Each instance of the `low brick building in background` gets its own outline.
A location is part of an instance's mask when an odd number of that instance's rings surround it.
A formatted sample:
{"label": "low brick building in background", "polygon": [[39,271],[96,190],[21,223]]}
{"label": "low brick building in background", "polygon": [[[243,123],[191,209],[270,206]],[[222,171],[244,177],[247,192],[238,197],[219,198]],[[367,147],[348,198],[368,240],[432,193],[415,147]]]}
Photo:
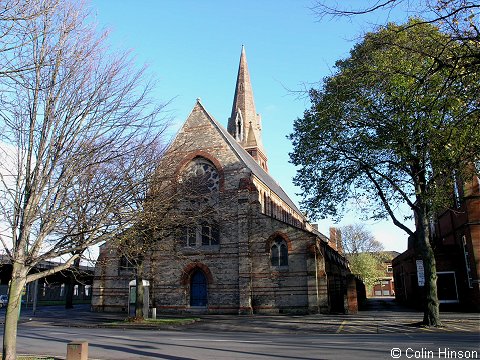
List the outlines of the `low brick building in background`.
{"label": "low brick building in background", "polygon": [[[453,191],[452,208],[440,213],[431,226],[432,245],[436,261],[438,278],[437,283],[438,295],[441,307],[452,306],[465,310],[480,311],[480,185],[478,176],[463,185],[458,184]],[[410,238],[407,250],[392,261],[393,266],[396,290],[395,295],[398,301],[414,306],[422,306],[423,290],[422,280],[423,274],[423,264],[414,248],[413,240]]]}
{"label": "low brick building in background", "polygon": [[[94,268],[90,266],[81,265],[77,267],[75,265],[68,269],[53,274],[35,281],[28,283],[22,296],[22,302],[28,306],[32,306],[34,302],[38,305],[50,305],[54,304],[63,305],[65,304],[69,286],[71,286],[72,295],[72,300],[76,303],[90,303],[92,294],[92,285],[94,274]],[[6,255],[0,255],[0,295],[8,295],[9,283],[11,279],[12,269],[11,259]],[[42,261],[30,270],[30,274],[50,269],[61,264],[60,262],[50,261]]]}
{"label": "low brick building in background", "polygon": [[373,297],[394,296],[395,294],[395,287],[394,282],[393,271],[392,260],[401,254],[395,251],[385,251],[381,253],[381,257],[384,259],[379,266],[379,270],[384,272],[383,276],[378,279],[378,283],[373,286],[372,291],[369,295]]}
{"label": "low brick building in background", "polygon": [[[171,145],[163,161],[159,166],[159,171],[171,172],[176,181],[171,188],[186,184],[195,176],[205,179],[209,200],[205,203],[213,208],[211,214],[193,224],[180,226],[175,236],[157,234],[157,243],[143,254],[150,306],[160,312],[180,312],[197,311],[213,313],[241,313],[264,312],[268,313],[343,312],[357,312],[355,279],[350,273],[347,261],[336,249],[336,241],[331,241],[310,224],[298,208],[268,172],[268,159],[262,143],[262,130],[260,116],[256,113],[245,52],[242,48],[232,111],[227,130],[210,115],[199,99]],[[102,245],[96,268],[92,304],[94,309],[100,311],[127,311],[130,285],[134,277],[133,271],[123,259],[115,242]],[[191,204],[187,204],[178,211],[194,211]]]}

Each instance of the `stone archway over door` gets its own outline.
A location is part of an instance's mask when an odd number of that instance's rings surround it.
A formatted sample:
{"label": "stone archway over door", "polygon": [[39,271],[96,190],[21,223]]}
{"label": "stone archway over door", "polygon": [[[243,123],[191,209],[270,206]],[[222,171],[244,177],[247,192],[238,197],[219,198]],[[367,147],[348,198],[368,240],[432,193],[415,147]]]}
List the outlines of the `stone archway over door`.
{"label": "stone archway over door", "polygon": [[207,279],[204,273],[200,270],[196,270],[191,276],[190,289],[190,306],[198,306],[203,307],[207,306],[207,285],[208,287]]}

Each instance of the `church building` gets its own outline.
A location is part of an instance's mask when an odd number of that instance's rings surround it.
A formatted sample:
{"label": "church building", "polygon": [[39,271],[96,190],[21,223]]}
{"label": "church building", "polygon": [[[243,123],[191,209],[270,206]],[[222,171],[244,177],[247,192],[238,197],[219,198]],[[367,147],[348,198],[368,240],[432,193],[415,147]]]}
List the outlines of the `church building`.
{"label": "church building", "polygon": [[[330,239],[319,232],[307,219],[269,173],[267,152],[262,143],[262,121],[256,111],[245,51],[242,47],[232,110],[226,129],[210,114],[199,99],[172,142],[158,168],[159,178],[168,179],[151,192],[175,200],[175,205],[169,207],[169,215],[159,216],[159,222],[174,218],[176,222],[169,221],[169,230],[160,227],[150,235],[153,240],[142,251],[142,278],[148,289],[149,306],[158,312],[259,313],[356,312],[355,280],[341,251],[335,231],[331,231]],[[129,307],[129,288],[135,279],[134,270],[118,243],[111,241],[102,245],[96,267],[91,306],[98,311],[127,311]],[[162,205],[160,213],[167,207]]]}

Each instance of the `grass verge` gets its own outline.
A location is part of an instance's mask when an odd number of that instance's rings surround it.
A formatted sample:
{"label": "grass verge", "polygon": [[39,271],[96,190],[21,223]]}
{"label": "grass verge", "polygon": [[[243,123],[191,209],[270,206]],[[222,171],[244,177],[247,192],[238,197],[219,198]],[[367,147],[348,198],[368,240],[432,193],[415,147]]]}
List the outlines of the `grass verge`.
{"label": "grass verge", "polygon": [[150,327],[169,326],[184,325],[193,323],[201,319],[192,317],[193,318],[172,318],[152,319],[148,319],[128,318],[123,321],[109,322],[108,325],[113,326],[131,327],[140,326]]}

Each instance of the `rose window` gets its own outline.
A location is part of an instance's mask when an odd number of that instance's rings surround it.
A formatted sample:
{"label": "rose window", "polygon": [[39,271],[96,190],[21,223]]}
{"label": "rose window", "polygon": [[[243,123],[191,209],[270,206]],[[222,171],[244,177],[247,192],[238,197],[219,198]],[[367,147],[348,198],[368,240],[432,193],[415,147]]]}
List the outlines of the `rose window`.
{"label": "rose window", "polygon": [[205,192],[207,191],[211,192],[219,190],[219,175],[215,167],[210,163],[205,160],[201,159],[195,159],[188,167],[185,173],[185,178],[187,178],[188,182],[200,190]]}

